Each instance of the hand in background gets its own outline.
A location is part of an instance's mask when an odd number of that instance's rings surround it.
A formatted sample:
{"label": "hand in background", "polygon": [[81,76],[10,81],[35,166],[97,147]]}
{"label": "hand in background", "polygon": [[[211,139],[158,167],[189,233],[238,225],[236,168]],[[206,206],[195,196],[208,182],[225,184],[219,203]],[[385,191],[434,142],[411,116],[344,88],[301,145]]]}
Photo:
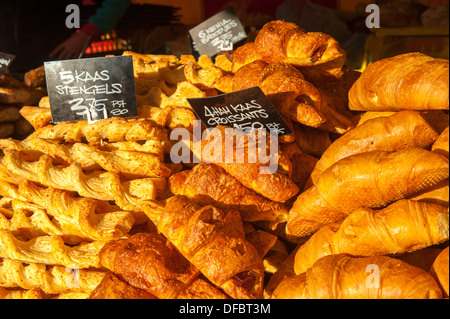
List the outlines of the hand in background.
{"label": "hand in background", "polygon": [[84,32],[77,32],[63,42],[59,45],[50,53],[49,57],[59,60],[70,59],[77,58],[83,49],[85,45],[89,38],[89,36]]}

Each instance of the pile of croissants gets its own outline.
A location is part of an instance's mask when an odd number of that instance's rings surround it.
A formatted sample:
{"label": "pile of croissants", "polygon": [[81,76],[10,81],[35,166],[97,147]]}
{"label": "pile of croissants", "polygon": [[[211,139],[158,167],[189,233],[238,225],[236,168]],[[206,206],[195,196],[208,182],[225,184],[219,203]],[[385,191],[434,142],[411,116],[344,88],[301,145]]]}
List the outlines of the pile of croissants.
{"label": "pile of croissants", "polygon": [[[155,55],[123,52],[132,56],[139,118],[115,117],[89,124],[85,121],[52,123],[49,97],[45,96],[36,103],[22,107],[20,113],[35,130],[24,139],[5,138],[0,140],[0,299],[436,299],[449,298],[449,62],[419,53],[409,53],[371,63],[362,73],[345,68],[346,53],[331,36],[317,32],[307,32],[294,23],[272,20],[261,29],[255,39],[228,53],[210,57]],[[211,150],[226,144],[209,134],[195,146],[193,141],[187,141],[193,159],[196,155],[201,161],[172,162],[170,151],[178,141],[171,140],[171,131],[182,127],[192,133],[195,114],[186,99],[214,96],[248,88],[259,86],[295,134],[278,137],[277,170],[271,174],[260,174],[266,163],[259,161],[228,162]],[[250,152],[251,139],[240,131],[243,143],[232,148],[233,155]],[[215,129],[224,134],[225,125]]]}

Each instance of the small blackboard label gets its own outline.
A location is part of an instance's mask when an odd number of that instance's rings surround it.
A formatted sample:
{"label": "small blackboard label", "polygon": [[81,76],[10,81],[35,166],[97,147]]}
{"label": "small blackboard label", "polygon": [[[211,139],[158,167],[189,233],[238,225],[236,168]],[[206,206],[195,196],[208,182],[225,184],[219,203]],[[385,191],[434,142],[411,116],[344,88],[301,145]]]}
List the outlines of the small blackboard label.
{"label": "small blackboard label", "polygon": [[233,45],[241,41],[247,37],[247,35],[242,25],[233,8],[231,7],[218,13],[190,30],[189,33],[195,46],[195,49],[202,55],[214,56],[220,52],[225,51],[230,51],[234,49]]}
{"label": "small blackboard label", "polygon": [[14,59],[15,57],[16,56],[11,54],[0,52],[0,76],[4,74],[8,67]]}
{"label": "small blackboard label", "polygon": [[107,57],[60,61],[44,62],[48,94],[51,108],[52,122],[86,121],[90,123],[112,117],[137,117],[137,108],[132,56],[118,56],[116,57]]}
{"label": "small blackboard label", "polygon": [[290,128],[279,113],[259,87],[250,88],[221,95],[203,98],[189,98],[187,99],[197,116],[207,128],[213,128],[220,125],[236,128],[247,134],[257,129],[265,129],[279,136],[289,135],[294,134]]}

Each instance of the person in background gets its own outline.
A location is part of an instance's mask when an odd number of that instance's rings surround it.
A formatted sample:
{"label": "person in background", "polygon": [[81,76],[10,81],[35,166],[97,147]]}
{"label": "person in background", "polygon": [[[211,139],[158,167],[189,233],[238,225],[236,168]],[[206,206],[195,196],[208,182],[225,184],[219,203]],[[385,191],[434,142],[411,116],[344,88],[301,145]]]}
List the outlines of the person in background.
{"label": "person in background", "polygon": [[94,41],[107,31],[113,29],[125,13],[130,4],[130,0],[96,0],[90,3],[100,5],[93,15],[88,18],[88,22],[79,29],[69,29],[66,25],[66,18],[70,13],[66,12],[66,7],[70,4],[78,5],[83,17],[83,5],[88,1],[84,0],[48,0],[44,1],[36,0],[2,0],[0,7],[0,52],[10,53],[17,56],[9,66],[10,73],[23,73],[40,66],[46,61],[53,60],[77,58],[88,40]]}
{"label": "person in background", "polygon": [[86,24],[82,28],[60,44],[51,52],[49,56],[58,59],[65,59],[76,58],[81,52],[87,41],[94,41],[100,38],[101,35],[114,28],[123,16],[130,4],[130,0],[106,0],[101,3],[101,7],[97,8],[95,15],[91,16]]}

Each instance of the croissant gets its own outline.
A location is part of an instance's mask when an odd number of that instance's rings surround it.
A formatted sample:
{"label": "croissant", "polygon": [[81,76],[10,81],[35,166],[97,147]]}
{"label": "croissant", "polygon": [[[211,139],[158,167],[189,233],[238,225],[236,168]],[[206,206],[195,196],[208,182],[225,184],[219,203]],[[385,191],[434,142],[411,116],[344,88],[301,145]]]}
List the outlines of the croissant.
{"label": "croissant", "polygon": [[353,127],[353,122],[348,118],[338,112],[337,109],[342,109],[342,102],[332,94],[324,90],[319,90],[309,82],[305,80],[303,75],[294,67],[286,63],[270,63],[260,60],[256,60],[239,69],[233,77],[232,82],[232,91],[237,91],[255,86],[259,86],[271,102],[278,110],[282,115],[289,119],[308,126],[316,127],[329,132],[341,134]]}
{"label": "croissant", "polygon": [[289,213],[286,231],[289,235],[299,237],[309,235],[324,225],[342,219],[356,209],[361,207],[380,208],[400,199],[408,197],[425,189],[430,188],[443,180],[447,179],[449,175],[449,166],[448,159],[441,155],[421,148],[409,148],[393,152],[383,151],[376,151],[366,152],[349,156],[340,160],[331,166],[321,174],[315,185],[299,195]]}
{"label": "croissant", "polygon": [[[19,153],[13,150],[7,149],[2,162],[8,169],[0,175],[4,175],[3,180],[14,184],[18,184],[25,180],[33,181],[49,187],[76,192],[82,196],[107,201],[115,201],[118,206],[125,210],[136,211],[141,211],[140,202],[144,199],[156,199],[158,194],[165,188],[166,184],[165,180],[157,178],[152,178],[136,179],[124,182],[121,180],[119,175],[110,172],[94,171],[84,174],[79,163],[75,162],[66,167],[58,167],[53,164],[53,159],[46,155],[41,155],[38,161],[29,162],[21,158]],[[0,171],[5,169],[0,167]]]}
{"label": "croissant", "polygon": [[311,66],[325,63],[334,60],[340,60],[339,68],[342,68],[346,58],[345,52],[339,45],[337,41],[330,36],[326,34],[318,32],[306,32],[297,25],[293,23],[280,20],[275,20],[265,24],[256,37],[253,45],[248,44],[246,48],[240,50],[236,49],[233,55],[232,73],[236,73],[238,69],[244,65],[259,59],[267,60],[269,62],[284,62],[292,64],[299,67]]}
{"label": "croissant", "polygon": [[71,292],[84,293],[88,293],[92,292],[105,276],[105,272],[100,270],[78,269],[74,269],[58,266],[48,266],[44,264],[34,263],[26,264],[18,260],[4,259],[0,261],[0,286],[14,288],[19,287],[23,289],[40,289],[47,294],[59,294]]}
{"label": "croissant", "polygon": [[106,241],[96,241],[75,246],[66,245],[60,236],[41,236],[25,241],[20,240],[12,235],[9,230],[0,229],[0,258],[14,259],[27,263],[37,263],[41,264],[63,266],[75,269],[100,268],[99,251],[105,245]]}
{"label": "croissant", "polygon": [[156,224],[158,229],[196,268],[200,270],[205,277],[231,297],[236,299],[257,298],[262,298],[263,280],[263,265],[262,260],[254,246],[245,239],[245,235],[240,215],[237,211],[224,211],[212,206],[206,206],[202,207],[182,195],[177,195],[168,199],[164,209],[156,214],[154,203],[147,201],[143,203],[144,212]]}
{"label": "croissant", "polygon": [[134,287],[144,290],[158,298],[163,299],[173,299],[180,298],[189,288],[192,298],[195,294],[195,290],[189,287],[195,283],[196,288],[204,287],[203,291],[197,291],[196,298],[201,297],[203,293],[211,297],[222,298],[226,297],[214,287],[206,283],[202,286],[197,280],[200,272],[187,260],[162,236],[156,233],[139,233],[132,236],[128,239],[123,239],[112,241],[106,244],[100,252],[100,260],[102,265],[109,270]]}
{"label": "croissant", "polygon": [[108,272],[103,278],[102,280],[96,287],[89,295],[88,299],[158,299],[146,291],[132,286],[120,279],[112,273]]}
{"label": "croissant", "polygon": [[228,174],[225,170],[218,166],[212,164],[200,163],[191,170],[186,170],[171,176],[168,182],[169,187],[172,193],[176,195],[185,195],[202,206],[213,205],[219,208],[228,210],[232,209],[240,212],[243,221],[269,220],[279,223],[286,221],[288,211],[283,204],[271,201],[261,196],[244,186],[234,177]]}
{"label": "croissant", "polygon": [[268,63],[264,61],[257,60],[239,69],[235,74],[233,78],[233,91],[236,91],[256,86],[258,85],[270,101],[277,109],[281,115],[298,122],[309,126],[318,127],[326,121],[324,114],[321,113],[321,96],[319,91],[310,83],[304,80],[303,75],[296,69],[290,65],[282,63]]}
{"label": "croissant", "polygon": [[[210,163],[220,166],[229,174],[233,176],[246,187],[251,189],[270,200],[277,202],[283,202],[291,198],[297,194],[299,190],[290,177],[292,173],[292,166],[289,160],[280,152],[273,154],[270,150],[270,139],[267,135],[265,139],[261,137],[258,130],[254,136],[245,135],[242,131],[231,129],[236,136],[236,144],[227,132],[227,128],[223,126],[218,126],[207,133],[206,138],[199,143],[201,156],[198,156],[197,148],[194,144],[194,154],[204,162]],[[266,164],[261,160],[261,151],[264,156],[271,153]],[[261,173],[267,169],[270,173]],[[227,150],[231,147],[233,148],[227,154]],[[233,141],[233,144],[229,145],[229,140]]]}
{"label": "croissant", "polygon": [[443,294],[445,298],[449,298],[449,246],[442,250],[436,258],[430,270],[430,272],[442,288]]}
{"label": "croissant", "polygon": [[103,140],[111,142],[126,141],[135,141],[155,139],[160,140],[167,139],[167,131],[154,125],[153,121],[148,119],[128,119],[117,117],[113,117],[88,124],[87,121],[69,122],[60,122],[55,125],[47,125],[37,130],[28,136],[26,140],[34,138],[53,139],[59,140],[71,143],[78,142],[99,143]]}
{"label": "croissant", "polygon": [[359,111],[395,111],[404,109],[423,110],[448,110],[449,106],[449,61],[444,59],[439,59],[431,57],[421,53],[407,53],[374,62],[365,69],[361,76],[354,84],[349,92],[349,106],[350,110]]}
{"label": "croissant", "polygon": [[[303,273],[322,257],[327,255],[344,253],[355,256],[369,256],[406,253],[441,243],[449,238],[449,218],[448,209],[444,206],[414,201],[404,199],[394,203],[381,210],[373,210],[369,208],[363,208],[357,209],[342,221],[324,226],[311,236],[298,250],[296,254],[294,267],[296,274]],[[397,230],[401,228],[401,233]]]}
{"label": "croissant", "polygon": [[442,293],[436,282],[428,272],[410,265],[400,260],[385,256],[353,257],[342,254],[337,254],[323,257],[304,273],[295,276],[287,277],[279,284],[272,295],[272,299],[442,299]]}
{"label": "croissant", "polygon": [[431,150],[442,154],[448,157],[449,157],[449,127],[447,127],[439,136],[433,144]]}
{"label": "croissant", "polygon": [[393,151],[399,150],[403,148],[413,147],[428,148],[438,137],[437,133],[427,122],[419,112],[406,110],[395,113],[392,116],[376,118],[365,122],[349,131],[334,141],[322,154],[311,175],[311,178],[314,184],[322,172],[341,159],[354,154],[376,150]]}

